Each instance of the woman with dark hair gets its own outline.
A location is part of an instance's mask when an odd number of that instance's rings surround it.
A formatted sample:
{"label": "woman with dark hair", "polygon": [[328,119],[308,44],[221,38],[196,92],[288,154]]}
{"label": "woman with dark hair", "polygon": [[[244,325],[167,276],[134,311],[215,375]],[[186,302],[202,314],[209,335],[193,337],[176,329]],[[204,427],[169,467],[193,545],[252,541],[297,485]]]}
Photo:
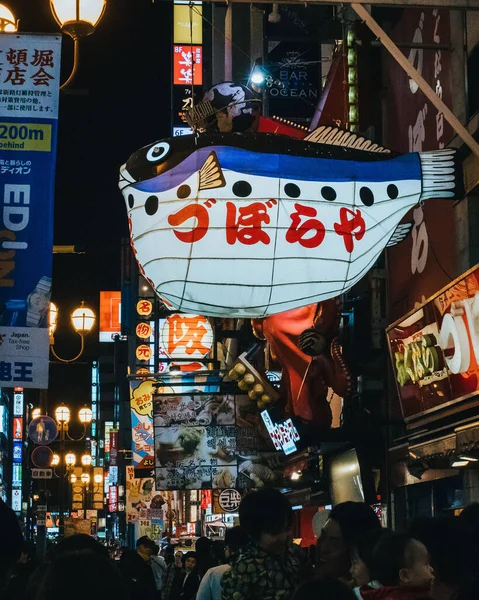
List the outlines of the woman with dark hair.
{"label": "woman with dark hair", "polygon": [[349,583],[351,564],[351,550],[353,542],[360,536],[369,531],[380,530],[381,525],[373,509],[365,503],[348,501],[338,504],[331,510],[329,517],[322,530],[317,543],[317,573],[320,578],[326,578],[341,579]]}
{"label": "woman with dark hair", "polygon": [[242,551],[222,577],[223,600],[274,600],[278,598],[289,600],[297,586],[301,583],[304,568],[299,547],[293,545],[291,539],[292,509],[287,499],[277,490],[270,488],[264,488],[250,493],[242,499],[239,509],[240,524],[249,536],[251,541]]}

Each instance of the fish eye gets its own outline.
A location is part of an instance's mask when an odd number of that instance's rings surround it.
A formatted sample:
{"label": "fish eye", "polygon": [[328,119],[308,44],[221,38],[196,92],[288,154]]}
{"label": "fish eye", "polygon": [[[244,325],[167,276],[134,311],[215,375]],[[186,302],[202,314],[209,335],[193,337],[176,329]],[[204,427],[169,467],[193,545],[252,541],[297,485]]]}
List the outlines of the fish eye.
{"label": "fish eye", "polygon": [[365,206],[372,206],[374,203],[374,195],[371,189],[365,186],[364,186],[360,188],[360,190],[359,195],[362,202]]}
{"label": "fish eye", "polygon": [[159,143],[150,148],[146,155],[146,159],[150,162],[156,162],[164,158],[168,154],[170,147],[168,143],[164,142]]}
{"label": "fish eye", "polygon": [[177,197],[180,199],[184,199],[189,197],[191,193],[191,187],[185,184],[179,187],[177,191]]}
{"label": "fish eye", "polygon": [[239,197],[246,197],[250,195],[252,191],[252,187],[249,182],[242,180],[243,181],[238,181],[233,185],[232,190],[235,195]]}
{"label": "fish eye", "polygon": [[399,191],[396,185],[392,184],[389,184],[387,188],[387,193],[390,199],[395,199],[398,197],[399,193]]}
{"label": "fish eye", "polygon": [[334,201],[337,197],[336,191],[331,187],[329,186],[323,186],[321,189],[321,194],[325,200],[332,201]]}
{"label": "fish eye", "polygon": [[150,216],[154,215],[157,211],[159,202],[157,197],[152,195],[148,197],[145,203],[145,210],[146,214]]}
{"label": "fish eye", "polygon": [[128,205],[130,209],[132,209],[134,205],[134,196],[131,194],[129,194],[127,198]]}
{"label": "fish eye", "polygon": [[301,192],[299,186],[293,183],[289,183],[284,186],[284,190],[286,195],[292,198],[297,198],[300,196]]}

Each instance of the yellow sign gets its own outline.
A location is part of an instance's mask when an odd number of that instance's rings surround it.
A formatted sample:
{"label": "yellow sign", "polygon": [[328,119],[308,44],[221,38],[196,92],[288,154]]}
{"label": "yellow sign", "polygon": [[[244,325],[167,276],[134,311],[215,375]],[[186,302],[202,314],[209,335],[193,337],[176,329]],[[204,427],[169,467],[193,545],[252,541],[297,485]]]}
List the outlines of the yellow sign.
{"label": "yellow sign", "polygon": [[174,4],[174,43],[202,44],[202,6],[194,4],[190,5],[186,4]]}
{"label": "yellow sign", "polygon": [[136,335],[141,338],[144,339],[149,339],[152,334],[152,328],[149,323],[145,322],[140,322],[136,327]]}
{"label": "yellow sign", "polygon": [[139,414],[153,416],[153,410],[152,395],[155,391],[152,382],[146,381],[140,384],[136,389],[132,390],[131,404],[131,408]]}
{"label": "yellow sign", "polygon": [[138,360],[148,360],[151,358],[152,354],[152,350],[149,345],[144,344],[139,346],[138,346],[136,350],[136,356]]}
{"label": "yellow sign", "polygon": [[24,123],[8,123],[0,122],[0,150],[25,151],[36,151],[51,152],[51,125],[44,124]]}
{"label": "yellow sign", "polygon": [[140,300],[137,304],[137,313],[142,316],[148,316],[152,313],[153,307],[153,305],[150,301],[146,300]]}

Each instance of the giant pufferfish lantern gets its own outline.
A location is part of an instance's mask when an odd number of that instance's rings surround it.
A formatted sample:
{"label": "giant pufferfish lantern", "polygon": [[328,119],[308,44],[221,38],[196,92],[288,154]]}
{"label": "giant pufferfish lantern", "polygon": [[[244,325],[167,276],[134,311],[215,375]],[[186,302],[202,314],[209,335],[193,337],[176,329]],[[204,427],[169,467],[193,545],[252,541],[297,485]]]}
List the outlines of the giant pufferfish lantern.
{"label": "giant pufferfish lantern", "polygon": [[162,299],[178,310],[212,316],[263,317],[335,297],[347,291],[367,273],[385,247],[403,241],[413,224],[399,223],[411,207],[430,198],[455,199],[463,196],[462,174],[453,149],[398,155],[344,130],[322,126],[302,140],[262,133],[210,133],[166,139],[142,148],[132,155],[121,169],[120,186],[127,205],[131,244],[142,272]]}

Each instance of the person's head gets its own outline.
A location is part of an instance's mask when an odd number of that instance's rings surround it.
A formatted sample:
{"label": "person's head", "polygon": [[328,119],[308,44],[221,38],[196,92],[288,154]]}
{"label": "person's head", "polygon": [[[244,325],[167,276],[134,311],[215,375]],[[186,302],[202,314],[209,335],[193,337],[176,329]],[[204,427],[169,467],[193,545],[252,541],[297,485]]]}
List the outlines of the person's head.
{"label": "person's head", "polygon": [[374,529],[361,535],[352,543],[351,552],[351,566],[350,573],[353,579],[355,585],[360,587],[368,584],[371,580],[371,574],[373,554],[375,548],[380,538],[389,531],[385,529]]}
{"label": "person's head", "polygon": [[174,562],[174,550],[173,546],[169,545],[164,548],[164,553],[163,555],[165,559],[165,561],[168,565]]}
{"label": "person's head", "polygon": [[148,558],[152,556],[156,556],[158,554],[159,548],[152,539],[147,536],[142,536],[137,540],[136,545],[136,549],[139,554],[146,558]]}
{"label": "person's head", "polygon": [[196,566],[197,554],[195,551],[187,551],[183,557],[183,562],[185,570],[188,572],[192,571],[195,567]]}
{"label": "person's head", "polygon": [[311,580],[298,587],[291,600],[356,600],[356,596],[353,591],[340,581],[326,578],[327,579]]}
{"label": "person's head", "polygon": [[34,542],[24,542],[18,562],[22,564],[31,563],[29,562],[35,561],[36,555],[36,550]]}
{"label": "person's head", "polygon": [[31,600],[63,600],[67,597],[71,600],[100,600],[112,596],[119,600],[128,600],[127,587],[118,569],[106,556],[87,550],[81,550],[59,555],[46,566],[37,585],[31,591]]}
{"label": "person's head", "polygon": [[365,503],[348,501],[338,504],[332,509],[319,537],[317,546],[318,556],[318,572],[321,577],[340,578],[347,578],[351,567],[350,552],[353,541],[368,531],[380,530],[381,526],[377,516],[372,508]]}
{"label": "person's head", "polygon": [[418,587],[430,589],[434,578],[434,572],[429,562],[429,554],[423,543],[406,534],[396,533],[389,533],[381,538],[376,545],[373,554],[372,577],[384,586],[399,586]]}
{"label": "person's head", "polygon": [[250,538],[248,534],[243,527],[237,526],[226,530],[225,537],[225,547],[224,552],[226,560],[231,560],[233,556],[239,554],[242,549],[248,544]]}
{"label": "person's head", "polygon": [[86,534],[76,534],[71,536],[70,536],[63,539],[57,544],[51,547],[49,558],[54,559],[61,555],[69,554],[74,552],[89,551],[103,556],[109,559],[109,552],[107,548],[91,536]]}
{"label": "person's head", "polygon": [[279,491],[272,488],[264,488],[249,493],[242,499],[239,509],[239,516],[240,524],[251,538],[265,551],[271,554],[279,555],[284,553],[291,538],[292,510],[290,503]]}
{"label": "person's head", "polygon": [[175,566],[180,567],[182,567],[183,563],[183,552],[181,551],[176,551],[174,555],[174,558]]}

